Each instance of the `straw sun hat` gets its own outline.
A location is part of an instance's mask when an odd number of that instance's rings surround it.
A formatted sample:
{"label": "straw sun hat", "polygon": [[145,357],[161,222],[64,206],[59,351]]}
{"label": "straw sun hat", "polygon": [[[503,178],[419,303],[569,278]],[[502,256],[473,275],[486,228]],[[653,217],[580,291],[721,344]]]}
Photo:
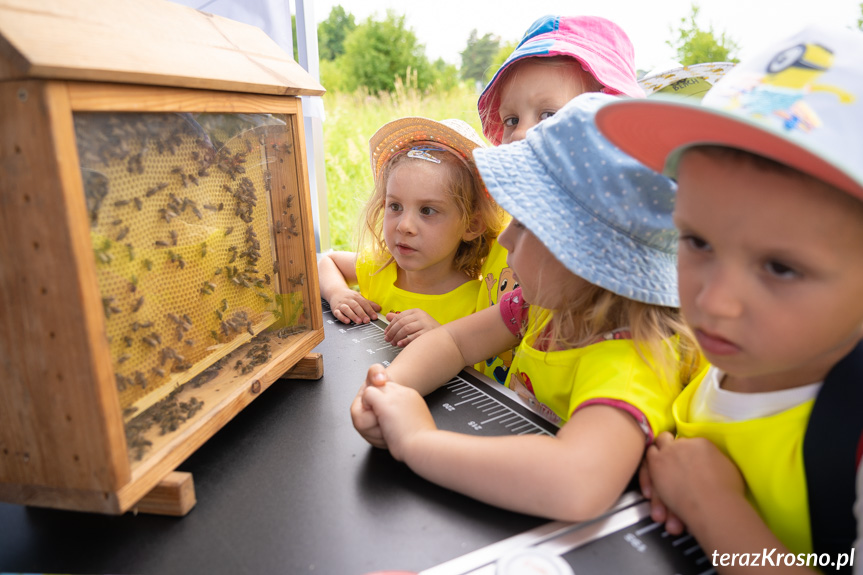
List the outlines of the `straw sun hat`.
{"label": "straw sun hat", "polygon": [[385,124],[372,136],[369,143],[372,170],[376,181],[383,167],[397,154],[422,143],[436,145],[453,153],[466,162],[471,162],[473,149],[487,147],[478,133],[466,122],[456,119],[447,119],[439,121],[421,117],[406,117]]}

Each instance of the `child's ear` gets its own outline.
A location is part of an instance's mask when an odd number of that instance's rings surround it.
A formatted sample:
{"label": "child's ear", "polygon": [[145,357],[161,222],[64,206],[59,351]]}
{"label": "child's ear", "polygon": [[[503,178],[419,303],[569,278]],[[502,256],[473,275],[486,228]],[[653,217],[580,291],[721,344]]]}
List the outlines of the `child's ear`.
{"label": "child's ear", "polygon": [[470,224],[462,236],[462,241],[469,242],[475,239],[481,235],[486,231],[486,227],[478,214],[471,220]]}

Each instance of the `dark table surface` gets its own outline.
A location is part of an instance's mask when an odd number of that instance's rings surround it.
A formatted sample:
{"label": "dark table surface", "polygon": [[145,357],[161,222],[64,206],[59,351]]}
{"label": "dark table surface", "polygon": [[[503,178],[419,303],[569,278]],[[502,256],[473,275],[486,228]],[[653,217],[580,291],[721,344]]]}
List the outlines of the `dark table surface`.
{"label": "dark table surface", "polygon": [[274,384],[178,468],[193,474],[198,504],[184,519],[143,514],[111,516],[0,504],[0,571],[70,573],[219,573],[359,575],[379,570],[419,571],[548,522],[544,519],[516,514],[491,507],[426,482],[383,451],[372,449],[352,428],[348,409],[369,364],[379,359],[357,346],[346,345],[336,325],[327,324],[325,341],[315,350],[324,354],[324,378],[318,381],[282,380]]}

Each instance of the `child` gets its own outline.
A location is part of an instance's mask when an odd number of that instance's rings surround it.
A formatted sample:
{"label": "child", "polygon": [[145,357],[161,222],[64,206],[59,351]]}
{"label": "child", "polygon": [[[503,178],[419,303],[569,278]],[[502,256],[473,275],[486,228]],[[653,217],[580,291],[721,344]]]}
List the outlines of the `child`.
{"label": "child", "polygon": [[[586,92],[604,92],[609,94],[643,97],[643,93],[636,80],[633,48],[627,36],[617,25],[603,18],[591,16],[566,17],[545,15],[531,25],[518,45],[485,88],[478,101],[478,110],[486,137],[495,145],[522,140],[527,130],[555,113],[574,97]],[[506,264],[506,251],[495,241],[482,270],[483,285],[480,289],[477,311],[496,304],[503,295],[518,286]],[[511,349],[479,363],[475,367],[500,383],[504,383],[512,358]]]}
{"label": "child", "polygon": [[612,103],[597,114],[598,125],[614,142],[653,168],[679,179],[675,220],[680,232],[679,281],[682,311],[712,367],[685,390],[673,405],[679,440],[663,433],[648,451],[643,487],[654,500],[653,517],[659,521],[669,518],[668,531],[680,532],[684,523],[723,573],[739,573],[735,569],[780,559],[783,567],[842,565],[846,566],[858,526],[853,515],[855,468],[859,460],[863,427],[863,346],[863,162],[863,63],[863,35],[856,31],[810,27],[731,70],[705,96],[701,106],[687,99]]}
{"label": "child", "polygon": [[[593,111],[612,96],[585,93],[563,108],[554,118],[542,123],[521,142],[474,153],[490,194],[516,218],[498,237],[520,286],[495,306],[428,332],[399,354],[390,367],[373,366],[351,409],[354,426],[373,445],[385,448],[425,478],[493,505],[525,513],[571,521],[592,518],[608,509],[624,491],[653,435],[671,429],[670,404],[689,376],[678,358],[681,354],[686,362],[694,345],[678,318],[674,249],[676,237],[671,223],[674,184],[614,149],[592,126]],[[468,363],[518,345],[507,384],[539,405],[563,427],[556,436],[477,437],[437,430],[422,396],[445,383]]]}
{"label": "child", "polygon": [[[385,124],[370,140],[372,170],[375,177],[375,190],[365,209],[363,250],[359,253],[333,252],[323,255],[319,261],[321,294],[330,304],[335,317],[343,322],[367,323],[381,312],[390,321],[384,337],[395,345],[403,346],[432,327],[472,313],[475,309],[481,265],[488,254],[490,244],[503,227],[503,211],[487,196],[472,158],[472,150],[483,146],[481,138],[468,124],[459,120],[436,121],[423,118],[408,117]],[[348,287],[359,283],[360,294]]]}

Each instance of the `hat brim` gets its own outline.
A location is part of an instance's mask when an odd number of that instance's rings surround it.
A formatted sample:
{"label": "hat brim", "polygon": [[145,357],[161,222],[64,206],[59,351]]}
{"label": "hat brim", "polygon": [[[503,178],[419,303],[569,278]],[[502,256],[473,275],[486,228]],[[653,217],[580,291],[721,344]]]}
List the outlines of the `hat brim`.
{"label": "hat brim", "polygon": [[[562,199],[563,195],[547,191],[562,187],[537,159],[528,141],[524,140],[503,146],[475,151],[474,158],[487,189],[498,204],[532,232],[572,273],[593,284],[627,298],[655,305],[679,307],[679,297],[677,289],[676,257],[674,253],[664,252],[635,241],[614,228],[600,221],[587,211],[571,205]],[[650,278],[633,270],[653,270]]]}
{"label": "hat brim", "polygon": [[438,142],[456,151],[466,160],[471,160],[473,150],[486,145],[474,131],[475,137],[469,137],[443,122],[421,117],[405,117],[388,123],[382,126],[369,140],[371,167],[376,179],[382,168],[395,154],[417,142]]}
{"label": "hat brim", "polygon": [[651,99],[610,102],[597,111],[596,124],[606,137],[622,150],[654,170],[676,179],[681,154],[689,148],[705,145],[713,145],[741,149],[785,164],[863,199],[863,184],[847,175],[852,169],[827,160],[820,152],[792,139],[788,135],[756,121],[741,117],[731,112],[703,106],[697,101],[687,101],[669,96],[657,96]]}

